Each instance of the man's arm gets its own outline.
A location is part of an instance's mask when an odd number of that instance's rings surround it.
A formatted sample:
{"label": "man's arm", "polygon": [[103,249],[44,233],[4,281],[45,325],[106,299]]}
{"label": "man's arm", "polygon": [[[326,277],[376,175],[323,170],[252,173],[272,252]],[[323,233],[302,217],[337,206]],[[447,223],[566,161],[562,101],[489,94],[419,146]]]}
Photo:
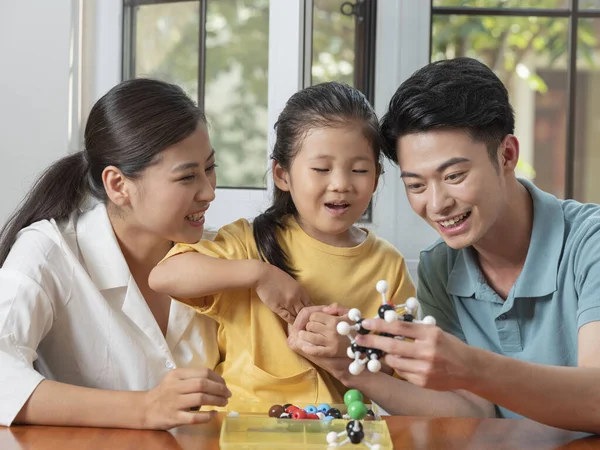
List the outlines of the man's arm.
{"label": "man's arm", "polygon": [[386,352],[386,362],[401,376],[417,386],[441,391],[456,390],[467,390],[476,395],[533,420],[560,428],[596,433],[600,433],[600,362],[597,350],[593,350],[600,338],[600,322],[593,322],[582,327],[579,336],[579,367],[565,367],[549,366],[522,361],[470,346],[435,326],[403,322],[388,324],[381,320],[363,321],[365,328],[413,338],[413,343],[371,334],[357,337],[357,344],[365,346],[379,348]]}
{"label": "man's arm", "polygon": [[[487,417],[495,417],[495,409],[493,404],[467,392],[440,392],[423,388],[393,377],[383,372],[373,373],[366,370],[357,376],[351,375],[348,370],[350,360],[345,356],[330,356],[337,352],[328,352],[326,346],[316,345],[302,338],[312,334],[302,330],[307,318],[315,316],[320,317],[330,314],[334,316],[345,314],[348,310],[335,304],[325,307],[319,306],[306,308],[300,313],[294,325],[288,327],[288,344],[290,348],[316,365],[327,371],[343,383],[346,387],[358,389],[390,413],[394,415]],[[331,324],[328,328],[334,329],[335,325]]]}

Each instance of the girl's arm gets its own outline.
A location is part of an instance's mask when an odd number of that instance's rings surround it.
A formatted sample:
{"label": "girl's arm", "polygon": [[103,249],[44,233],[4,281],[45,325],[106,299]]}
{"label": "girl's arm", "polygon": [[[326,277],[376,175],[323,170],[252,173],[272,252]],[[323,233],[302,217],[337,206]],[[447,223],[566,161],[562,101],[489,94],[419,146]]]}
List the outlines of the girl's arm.
{"label": "girl's arm", "polygon": [[269,277],[271,266],[261,261],[252,259],[240,260],[231,260],[212,257],[196,252],[187,252],[172,256],[162,262],[152,270],[149,279],[150,287],[155,291],[165,293],[178,299],[186,299],[203,297],[215,294],[230,289],[246,289],[256,288],[262,280]]}
{"label": "girl's arm", "polygon": [[232,260],[212,257],[192,251],[172,256],[153,269],[149,278],[150,287],[155,291],[167,294],[192,306],[206,306],[206,297],[225,291],[235,289],[254,289],[261,300],[274,312],[291,324],[299,312],[305,306],[310,305],[310,299],[300,284],[285,272],[267,263],[254,259]]}

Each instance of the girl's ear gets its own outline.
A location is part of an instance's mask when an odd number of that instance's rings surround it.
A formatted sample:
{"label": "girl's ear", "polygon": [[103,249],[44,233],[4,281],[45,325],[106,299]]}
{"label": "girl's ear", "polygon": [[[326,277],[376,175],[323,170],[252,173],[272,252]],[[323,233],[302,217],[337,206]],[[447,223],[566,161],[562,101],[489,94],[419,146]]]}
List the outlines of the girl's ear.
{"label": "girl's ear", "polygon": [[290,191],[289,182],[289,174],[282,166],[281,167],[277,161],[273,161],[272,168],[273,177],[275,185],[282,191]]}

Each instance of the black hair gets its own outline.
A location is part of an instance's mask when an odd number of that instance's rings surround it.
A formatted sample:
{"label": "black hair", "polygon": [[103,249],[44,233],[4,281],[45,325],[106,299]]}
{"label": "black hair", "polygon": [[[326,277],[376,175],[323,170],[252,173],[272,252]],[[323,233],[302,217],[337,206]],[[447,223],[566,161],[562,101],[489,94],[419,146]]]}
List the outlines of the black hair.
{"label": "black hair", "polygon": [[[312,129],[342,127],[352,123],[361,128],[364,135],[373,148],[377,171],[381,170],[380,160],[382,141],[377,117],[367,98],[358,90],[345,84],[336,82],[326,82],[302,90],[296,93],[288,100],[275,125],[276,139],[271,156],[284,170],[289,170],[293,160],[300,148],[303,140]],[[275,186],[272,205],[263,213],[253,220],[253,234],[261,259],[270,263],[296,278],[296,270],[290,266],[289,259],[277,240],[276,233],[278,228],[284,229],[286,216],[296,215],[297,211],[290,193]]]}
{"label": "black hair", "polygon": [[84,150],[62,158],[45,170],[0,232],[0,266],[3,265],[20,230],[35,222],[46,219],[62,220],[67,218],[88,195],[106,203],[107,196],[102,179],[103,170],[108,166],[116,166],[127,178],[136,179],[149,166],[156,163],[162,150],[184,139],[193,133],[201,122],[206,123],[205,115],[180,87],[164,82],[147,79],[133,79],[121,83],[113,88],[95,103],[90,112],[84,135]]}
{"label": "black hair", "polygon": [[384,140],[383,152],[392,162],[398,163],[396,149],[398,139],[405,135],[443,129],[462,129],[475,141],[485,143],[492,163],[498,168],[497,149],[505,136],[514,133],[515,122],[513,110],[509,102],[507,89],[491,69],[482,63],[472,58],[461,57],[453,59],[434,62],[423,67],[401,84],[390,101],[388,110],[381,120],[381,127]]}

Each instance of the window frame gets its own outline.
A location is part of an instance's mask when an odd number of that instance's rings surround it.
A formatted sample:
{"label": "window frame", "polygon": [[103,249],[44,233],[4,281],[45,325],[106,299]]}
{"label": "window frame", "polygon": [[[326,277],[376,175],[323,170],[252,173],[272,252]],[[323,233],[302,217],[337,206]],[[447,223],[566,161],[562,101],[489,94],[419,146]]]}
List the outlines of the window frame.
{"label": "window frame", "polygon": [[[571,200],[574,196],[576,179],[575,168],[575,158],[576,152],[575,143],[576,133],[577,61],[578,28],[580,19],[593,18],[600,19],[600,9],[579,9],[579,0],[570,0],[569,6],[564,8],[534,8],[530,7],[520,8],[485,7],[469,7],[465,6],[451,7],[434,6],[432,0],[430,1],[431,17],[430,36],[432,32],[434,16],[445,15],[501,16],[524,17],[555,17],[568,19],[568,31],[567,80],[567,97],[565,153],[565,188],[564,197]],[[429,55],[431,60],[432,49],[431,38]]]}
{"label": "window frame", "polygon": [[[181,3],[195,1],[199,7],[198,66],[197,85],[198,97],[196,101],[202,109],[205,101],[206,37],[207,4],[209,0],[123,0],[123,23],[122,80],[128,79],[135,75],[136,53],[136,41],[135,37],[136,19],[135,8],[148,5]],[[373,104],[374,98],[375,45],[377,0],[357,0],[355,4],[355,14],[360,16],[362,20],[357,22],[356,29],[355,49],[357,61],[361,64],[355,64],[355,86],[365,94]],[[298,17],[304,26],[303,35],[303,57],[302,79],[298,89],[310,85],[310,73],[312,62],[312,14],[313,0],[304,0],[300,6],[304,6],[301,11],[304,17]],[[219,189],[249,190],[265,191],[269,187],[235,186],[218,186]],[[270,153],[271,146],[269,143],[266,153]],[[370,221],[370,210],[365,221]],[[343,3],[351,4],[340,0],[340,8]],[[270,121],[268,133],[272,128]],[[294,8],[290,2],[287,6]]]}

